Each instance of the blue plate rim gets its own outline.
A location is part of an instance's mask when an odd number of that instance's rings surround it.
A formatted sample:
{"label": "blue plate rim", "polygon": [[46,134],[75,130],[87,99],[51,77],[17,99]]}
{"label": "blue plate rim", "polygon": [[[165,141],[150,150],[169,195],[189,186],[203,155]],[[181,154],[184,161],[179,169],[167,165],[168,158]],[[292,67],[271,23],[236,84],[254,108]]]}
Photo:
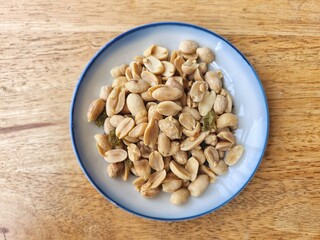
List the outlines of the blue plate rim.
{"label": "blue plate rim", "polygon": [[[145,218],[154,220],[163,221],[180,221],[193,219],[208,214],[217,210],[222,207],[228,203],[240,193],[246,186],[250,181],[256,172],[260,165],[264,155],[267,145],[268,141],[270,121],[268,104],[266,94],[263,87],[262,83],[258,75],[253,67],[243,54],[232,44],[227,40],[221,36],[214,32],[205,28],[193,24],[182,22],[171,22],[157,22],[141,25],[131,29],[119,35],[108,42],[93,56],[86,66],[81,75],[76,85],[72,98],[70,109],[70,116],[69,127],[71,139],[73,150],[77,158],[79,164],[82,170],[87,178],[100,194],[103,196],[116,206],[121,208],[132,214]],[[163,25],[170,25],[188,27],[194,28],[205,32],[215,36],[223,41],[233,48],[243,59],[249,66],[254,74],[257,81],[258,81],[259,85],[264,97],[264,103],[267,116],[267,130],[266,134],[264,147],[257,165],[253,172],[249,178],[246,182],[234,195],[218,206],[211,209],[207,211],[194,215],[186,217],[180,218],[162,218],[150,216],[136,212],[118,203],[109,196],[101,189],[99,187],[90,176],[85,169],[80,156],[77,149],[76,144],[76,140],[74,136],[73,119],[74,110],[74,106],[77,96],[78,90],[84,77],[91,66],[100,55],[109,47],[118,40],[132,33],[143,29]]]}

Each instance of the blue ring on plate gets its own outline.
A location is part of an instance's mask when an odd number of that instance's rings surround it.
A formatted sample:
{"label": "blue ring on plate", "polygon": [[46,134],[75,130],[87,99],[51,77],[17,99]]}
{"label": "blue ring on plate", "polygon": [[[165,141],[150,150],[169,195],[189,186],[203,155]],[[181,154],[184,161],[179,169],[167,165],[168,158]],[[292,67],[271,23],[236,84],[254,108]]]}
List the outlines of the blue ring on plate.
{"label": "blue ring on plate", "polygon": [[[219,35],[211,31],[201,27],[192,24],[180,22],[157,22],[155,23],[147,24],[139,26],[135,28],[129,30],[121,34],[110,41],[97,52],[87,65],[84,70],[79,79],[74,92],[71,104],[70,128],[70,132],[72,143],[73,149],[75,153],[82,170],[91,183],[97,190],[97,191],[115,205],[135,215],[146,218],[155,220],[164,221],[181,221],[196,218],[205,215],[214,211],[222,207],[229,202],[242,191],[252,178],[257,170],[262,160],[264,153],[266,149],[269,132],[270,119],[269,118],[269,112],[266,95],[261,82],[256,72],[253,67],[250,63],[239,50],[228,41]],[[77,97],[77,93],[82,81],[88,70],[94,62],[99,56],[105,50],[114,43],[118,40],[124,37],[129,34],[137,31],[141,29],[153,27],[161,25],[171,25],[189,27],[197,29],[208,33],[220,39],[230,45],[233,49],[239,53],[239,54],[252,70],[259,84],[264,97],[264,102],[267,115],[267,131],[264,148],[261,155],[258,163],[255,169],[250,177],[244,185],[231,197],[223,203],[216,207],[208,211],[195,215],[189,217],[179,218],[159,218],[146,215],[138,213],[129,209],[122,205],[117,203],[102,190],[96,184],[86,171],[82,163],[82,161],[78,153],[76,145],[76,140],[74,136],[73,125],[74,104]]]}

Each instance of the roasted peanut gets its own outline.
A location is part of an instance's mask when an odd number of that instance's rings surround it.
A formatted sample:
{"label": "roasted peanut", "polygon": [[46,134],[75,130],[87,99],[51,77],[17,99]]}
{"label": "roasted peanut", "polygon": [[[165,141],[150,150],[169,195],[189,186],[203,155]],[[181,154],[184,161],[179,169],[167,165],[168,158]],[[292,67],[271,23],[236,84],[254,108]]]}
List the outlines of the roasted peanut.
{"label": "roasted peanut", "polygon": [[156,104],[151,106],[150,106],[148,110],[148,120],[149,122],[152,118],[158,121],[162,119],[163,119],[163,117],[157,110],[157,108],[158,104]]}
{"label": "roasted peanut", "polygon": [[137,113],[135,117],[135,121],[136,125],[138,125],[142,123],[147,123],[148,121],[147,111],[145,110],[141,110],[141,111]]}
{"label": "roasted peanut", "polygon": [[239,160],[243,154],[244,150],[244,147],[241,145],[236,145],[227,152],[225,159],[225,163],[230,166],[235,165]]}
{"label": "roasted peanut", "polygon": [[144,135],[145,130],[147,126],[147,123],[140,123],[140,124],[136,126],[129,132],[128,136],[134,138],[138,138]]}
{"label": "roasted peanut", "polygon": [[192,157],[188,159],[185,166],[186,169],[189,173],[190,177],[190,181],[194,181],[196,179],[198,172],[199,166],[199,162],[193,157]]}
{"label": "roasted peanut", "polygon": [[179,89],[174,87],[172,88],[165,86],[157,88],[155,91],[152,92],[152,97],[157,100],[160,101],[173,101],[178,99],[182,97],[184,92]]}
{"label": "roasted peanut", "polygon": [[110,163],[107,168],[107,172],[109,177],[112,178],[114,178],[120,175],[121,175],[122,171],[124,170],[124,166],[123,162],[118,162],[116,163]]}
{"label": "roasted peanut", "polygon": [[182,109],[183,114],[185,112],[186,112],[190,113],[196,121],[199,121],[201,119],[201,115],[200,114],[196,109],[186,106]]}
{"label": "roasted peanut", "polygon": [[163,168],[163,170],[157,171],[151,174],[148,180],[147,184],[151,186],[148,187],[152,188],[156,188],[161,185],[164,180],[166,177],[166,172]]}
{"label": "roasted peanut", "polygon": [[143,53],[143,56],[147,57],[151,56],[151,55],[160,60],[164,60],[167,59],[168,55],[169,54],[167,49],[166,48],[155,45],[151,45],[150,47],[146,49]]}
{"label": "roasted peanut", "polygon": [[202,62],[209,63],[213,62],[215,60],[215,56],[212,50],[206,47],[202,47],[204,48],[197,48],[196,54],[197,53],[199,58]]}
{"label": "roasted peanut", "polygon": [[127,181],[129,177],[131,168],[132,168],[132,162],[130,160],[126,159],[123,163],[124,163],[124,170],[122,174],[122,179],[123,181]]}
{"label": "roasted peanut", "polygon": [[170,198],[170,202],[175,205],[181,205],[185,203],[188,199],[190,195],[189,191],[187,189],[183,188],[180,189],[172,193]]}
{"label": "roasted peanut", "polygon": [[134,186],[136,190],[136,191],[140,192],[142,185],[144,185],[146,181],[142,178],[140,177],[139,177],[135,179],[132,183]]}
{"label": "roasted peanut", "polygon": [[173,161],[171,161],[169,165],[172,172],[173,173],[179,178],[184,180],[188,180],[190,179],[190,175],[188,171],[182,166]]}
{"label": "roasted peanut", "polygon": [[178,179],[172,179],[165,181],[162,184],[162,191],[171,193],[177,190],[181,187],[182,183],[182,180]]}
{"label": "roasted peanut", "polygon": [[133,116],[136,116],[136,114],[143,110],[146,110],[144,103],[140,95],[132,93],[127,96],[127,105],[129,110]]}
{"label": "roasted peanut", "polygon": [[116,77],[124,76],[125,74],[125,72],[128,66],[127,64],[124,64],[120,65],[116,67],[112,68],[110,74],[111,74],[113,78],[118,78]]}
{"label": "roasted peanut", "polygon": [[108,136],[104,134],[95,134],[94,137],[95,140],[98,145],[106,151],[111,149],[111,146],[108,140]]}
{"label": "roasted peanut", "polygon": [[128,117],[126,118],[125,118],[120,122],[116,128],[116,136],[120,139],[121,139],[128,135],[128,134],[133,128],[135,124],[133,119]]}
{"label": "roasted peanut", "polygon": [[104,158],[107,162],[111,163],[115,163],[124,161],[127,157],[127,152],[125,150],[121,149],[110,149],[112,150],[108,150],[105,154],[105,156]]}
{"label": "roasted peanut", "polygon": [[125,85],[125,87],[129,92],[134,93],[142,93],[146,91],[147,91],[150,86],[150,84],[146,81],[141,79],[139,80],[134,80],[128,81]]}
{"label": "roasted peanut", "polygon": [[166,134],[171,140],[178,139],[181,137],[181,131],[179,122],[171,116],[168,117],[164,119],[160,120],[159,121],[159,126],[160,130]]}
{"label": "roasted peanut", "polygon": [[171,156],[178,153],[180,150],[180,142],[176,141],[172,141],[171,144],[170,148],[170,152],[169,155]]}
{"label": "roasted peanut", "polygon": [[193,117],[191,113],[185,112],[186,113],[181,113],[179,117],[179,121],[181,125],[185,128],[189,130],[193,130],[196,126],[196,121]]}
{"label": "roasted peanut", "polygon": [[141,157],[148,159],[149,159],[149,157],[152,151],[152,149],[147,146],[146,147],[142,141],[142,145],[140,146],[138,147],[140,147]]}
{"label": "roasted peanut", "polygon": [[191,196],[198,197],[204,193],[204,192],[207,188],[209,184],[209,177],[207,175],[201,174],[194,180],[196,181],[191,182],[189,186],[188,185],[188,189],[189,191]]}
{"label": "roasted peanut", "polygon": [[119,124],[125,117],[121,115],[114,115],[110,117],[110,124],[114,127],[116,128]]}
{"label": "roasted peanut", "polygon": [[206,82],[202,81],[197,81],[193,83],[190,92],[190,97],[192,98],[193,102],[197,102],[198,103],[202,101],[208,89],[208,84]]}
{"label": "roasted peanut", "polygon": [[165,133],[161,132],[158,137],[158,150],[164,157],[169,156],[170,152],[171,144],[171,142],[169,138]]}
{"label": "roasted peanut", "polygon": [[134,59],[134,61],[141,65],[143,65],[143,61],[144,57],[142,56],[135,56]]}
{"label": "roasted peanut", "polygon": [[205,156],[207,161],[209,164],[209,166],[213,166],[213,167],[217,165],[217,163],[219,160],[219,156],[218,152],[214,147],[210,146],[209,146],[205,148],[204,153]]}
{"label": "roasted peanut", "polygon": [[174,64],[174,60],[179,56],[182,56],[182,53],[179,51],[175,50],[173,51],[172,52],[170,57],[170,61],[173,65]]}
{"label": "roasted peanut", "polygon": [[[198,67],[194,72],[194,74],[189,76],[189,77],[192,76],[194,77],[192,78],[196,81],[204,81],[204,77],[202,73],[200,71]],[[188,78],[191,80],[193,79]]]}
{"label": "roasted peanut", "polygon": [[100,156],[104,157],[106,150],[101,147],[98,143],[96,143],[96,147],[98,151],[98,152],[100,155]]}
{"label": "roasted peanut", "polygon": [[123,143],[127,146],[131,144],[132,143],[136,143],[140,141],[140,139],[138,138],[133,138],[127,135],[128,136],[126,136],[121,139]]}
{"label": "roasted peanut", "polygon": [[182,72],[186,75],[188,75],[192,73],[198,68],[198,63],[197,65],[196,60],[188,59],[187,61],[182,64],[181,68]]}
{"label": "roasted peanut", "polygon": [[167,80],[165,85],[169,87],[174,87],[180,89],[183,93],[184,89],[184,85],[182,77],[175,76],[173,77],[169,77]]}
{"label": "roasted peanut", "polygon": [[198,54],[196,53],[188,54],[182,53],[183,58],[186,60],[196,60],[198,58]]}
{"label": "roasted peanut", "polygon": [[157,151],[156,150],[152,152],[149,157],[149,164],[151,168],[157,171],[161,171],[164,167],[164,163],[162,155]]}
{"label": "roasted peanut", "polygon": [[147,126],[145,131],[143,140],[145,145],[151,147],[149,148],[153,148],[156,143],[156,142],[158,138],[159,129],[157,121],[153,118],[149,121],[149,122]]}
{"label": "roasted peanut", "polygon": [[165,70],[163,65],[162,64],[160,60],[153,56],[149,56],[144,59],[143,60],[144,66],[151,72],[155,74],[161,74]]}
{"label": "roasted peanut", "polygon": [[107,100],[106,107],[106,111],[108,116],[112,116],[118,113],[123,109],[125,102],[125,91],[124,89],[119,87],[115,87],[111,92]]}
{"label": "roasted peanut", "polygon": [[234,114],[230,113],[225,113],[218,117],[217,122],[217,128],[221,128],[228,127],[237,128],[238,120],[236,116]]}
{"label": "roasted peanut", "polygon": [[208,84],[210,89],[218,93],[221,91],[222,86],[222,82],[217,73],[212,71],[208,71],[205,75],[205,80]]}
{"label": "roasted peanut", "polygon": [[89,109],[87,113],[87,118],[88,122],[90,122],[95,121],[100,114],[102,112],[105,105],[105,101],[103,99],[99,98],[95,100],[90,104]]}
{"label": "roasted peanut", "polygon": [[162,75],[166,77],[170,77],[174,75],[175,71],[176,70],[174,65],[171,63],[167,61],[162,61],[162,65],[164,66],[164,70],[162,74]]}
{"label": "roasted peanut", "polygon": [[134,61],[132,61],[129,66],[131,70],[133,78],[136,79],[140,79],[140,75],[141,75],[142,68],[140,64]]}
{"label": "roasted peanut", "polygon": [[182,151],[181,150],[177,151],[177,152],[173,154],[173,158],[178,164],[183,165],[187,163],[188,157],[188,153],[186,151]]}
{"label": "roasted peanut", "polygon": [[[141,74],[141,78],[151,86],[155,86],[159,84],[160,84],[158,77],[154,74],[148,71],[142,71]],[[147,87],[146,91],[148,89]]]}
{"label": "roasted peanut", "polygon": [[142,99],[146,102],[151,102],[156,100],[152,97],[152,96],[149,91],[146,91],[140,94],[140,95]]}
{"label": "roasted peanut", "polygon": [[216,99],[214,103],[214,111],[218,114],[222,114],[225,110],[227,106],[227,101],[226,97],[225,97],[221,95],[217,95]]}
{"label": "roasted peanut", "polygon": [[204,165],[201,165],[199,171],[200,173],[204,173],[204,174],[208,175],[210,183],[211,183],[215,182],[217,178],[213,171],[211,169]]}
{"label": "roasted peanut", "polygon": [[133,75],[131,71],[130,67],[127,67],[126,71],[125,72],[125,76],[128,81],[133,80]]}
{"label": "roasted peanut", "polygon": [[222,175],[226,173],[228,169],[228,165],[226,164],[224,160],[219,160],[216,166],[209,165],[210,169],[216,174],[218,175]]}
{"label": "roasted peanut", "polygon": [[192,149],[191,151],[191,155],[198,161],[200,165],[203,165],[205,163],[206,159],[204,153],[202,149]]}
{"label": "roasted peanut", "polygon": [[234,136],[231,132],[227,131],[222,131],[218,133],[217,136],[219,138],[223,140],[226,140],[233,144],[235,144],[236,140]]}
{"label": "roasted peanut", "polygon": [[216,145],[218,142],[217,136],[215,134],[211,134],[207,136],[205,140],[205,142],[207,145],[216,146]]}
{"label": "roasted peanut", "polygon": [[198,68],[201,74],[205,74],[206,73],[208,68],[207,63],[203,62],[201,62],[200,64],[199,62],[199,67]]}
{"label": "roasted peanut", "polygon": [[173,61],[175,67],[178,72],[179,72],[180,76],[184,76],[184,74],[182,70],[182,66],[185,62],[185,61],[182,56],[178,56],[174,61],[174,63]]}
{"label": "roasted peanut", "polygon": [[104,126],[104,132],[108,135],[110,132],[111,131],[115,130],[115,127],[111,125],[113,124],[110,123],[110,117],[109,117],[105,119]]}
{"label": "roasted peanut", "polygon": [[213,91],[209,91],[205,93],[203,98],[201,102],[200,102],[198,106],[199,112],[201,116],[205,116],[211,110],[215,103],[216,99],[216,93]]}
{"label": "roasted peanut", "polygon": [[181,42],[179,46],[179,49],[182,53],[189,54],[195,53],[198,47],[198,45],[195,41],[189,40],[185,40]]}
{"label": "roasted peanut", "polygon": [[132,161],[138,161],[140,159],[141,155],[140,150],[137,146],[136,144],[129,144],[127,148],[128,154],[129,159]]}
{"label": "roasted peanut", "polygon": [[162,101],[164,102],[160,102],[157,106],[157,111],[161,114],[165,116],[174,116],[178,114],[182,109],[183,108],[176,103],[172,101]]}
{"label": "roasted peanut", "polygon": [[107,99],[111,92],[112,91],[112,87],[108,85],[104,86],[102,86],[100,91],[100,95],[99,97],[105,101],[107,101]]}
{"label": "roasted peanut", "polygon": [[146,198],[153,198],[157,196],[158,194],[159,196],[160,191],[161,191],[159,187],[155,188],[149,188],[149,186],[146,182],[145,184],[141,186],[140,191],[141,195]]}
{"label": "roasted peanut", "polygon": [[206,132],[201,132],[197,138],[195,139],[191,137],[188,138],[184,140],[181,144],[181,150],[184,151],[188,151],[200,145],[204,139],[208,136],[209,132],[208,131]]}
{"label": "roasted peanut", "polygon": [[230,113],[232,111],[233,101],[231,95],[227,92],[226,96],[227,102],[227,106],[225,110],[225,112]]}
{"label": "roasted peanut", "polygon": [[120,76],[113,80],[112,87],[112,88],[119,87],[121,88],[125,86],[125,85],[128,81],[126,77],[122,76]]}
{"label": "roasted peanut", "polygon": [[150,168],[148,160],[142,159],[144,160],[135,161],[133,162],[137,175],[145,180],[148,180],[151,174],[151,168]]}
{"label": "roasted peanut", "polygon": [[189,130],[185,128],[182,129],[182,133],[187,137],[192,137],[196,138],[200,133],[201,129],[201,126],[199,122],[197,122],[195,128],[193,130]]}

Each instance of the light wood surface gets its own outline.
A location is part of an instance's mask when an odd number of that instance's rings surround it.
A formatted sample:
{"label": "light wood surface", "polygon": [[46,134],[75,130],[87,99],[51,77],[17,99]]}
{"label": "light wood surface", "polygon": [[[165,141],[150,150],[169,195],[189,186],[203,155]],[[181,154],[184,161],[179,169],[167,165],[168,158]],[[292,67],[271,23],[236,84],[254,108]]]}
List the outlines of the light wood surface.
{"label": "light wood surface", "polygon": [[[266,0],[248,1],[237,0],[229,1],[173,1],[134,0],[122,1],[76,1],[12,0],[1,1],[0,8],[0,240],[41,239],[320,239],[320,41],[320,1],[313,0],[270,1]],[[262,163],[253,179],[236,198],[216,212],[191,221],[172,223],[158,222],[139,218],[115,207],[101,196],[86,179],[77,162],[71,146],[68,122],[71,97],[79,76],[86,64],[97,50],[113,37],[135,26],[156,21],[185,21],[210,29],[230,40],[251,62],[260,76],[268,98],[271,120],[269,144]]]}

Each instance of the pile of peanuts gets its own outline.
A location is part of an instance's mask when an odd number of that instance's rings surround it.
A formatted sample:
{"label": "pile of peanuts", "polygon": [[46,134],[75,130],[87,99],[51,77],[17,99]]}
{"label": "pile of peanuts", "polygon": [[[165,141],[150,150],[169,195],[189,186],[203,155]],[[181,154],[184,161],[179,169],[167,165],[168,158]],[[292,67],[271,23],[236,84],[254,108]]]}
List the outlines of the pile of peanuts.
{"label": "pile of peanuts", "polygon": [[144,197],[152,198],[158,195],[161,191],[171,193],[170,202],[176,205],[184,204],[190,196],[198,197],[204,193],[210,183],[216,182],[217,175],[225,174],[230,166],[238,162],[244,151],[243,146],[236,144],[234,132],[238,124],[238,118],[232,113],[233,103],[231,96],[227,90],[223,88],[223,75],[221,71],[216,69],[208,70],[208,65],[215,60],[215,55],[211,49],[204,47],[199,47],[197,43],[191,40],[185,40],[180,43],[179,50],[173,50],[170,56],[166,48],[156,45],[152,45],[143,52],[143,56],[136,56],[129,65],[125,64],[116,67],[111,70],[111,74],[114,80],[111,85],[102,86],[99,98],[93,101],[90,106],[87,115],[88,122],[93,122],[104,127],[104,134],[98,134],[94,136],[99,154],[108,162],[107,173],[111,178],[121,176],[125,182],[132,173],[136,177],[132,184]]}

